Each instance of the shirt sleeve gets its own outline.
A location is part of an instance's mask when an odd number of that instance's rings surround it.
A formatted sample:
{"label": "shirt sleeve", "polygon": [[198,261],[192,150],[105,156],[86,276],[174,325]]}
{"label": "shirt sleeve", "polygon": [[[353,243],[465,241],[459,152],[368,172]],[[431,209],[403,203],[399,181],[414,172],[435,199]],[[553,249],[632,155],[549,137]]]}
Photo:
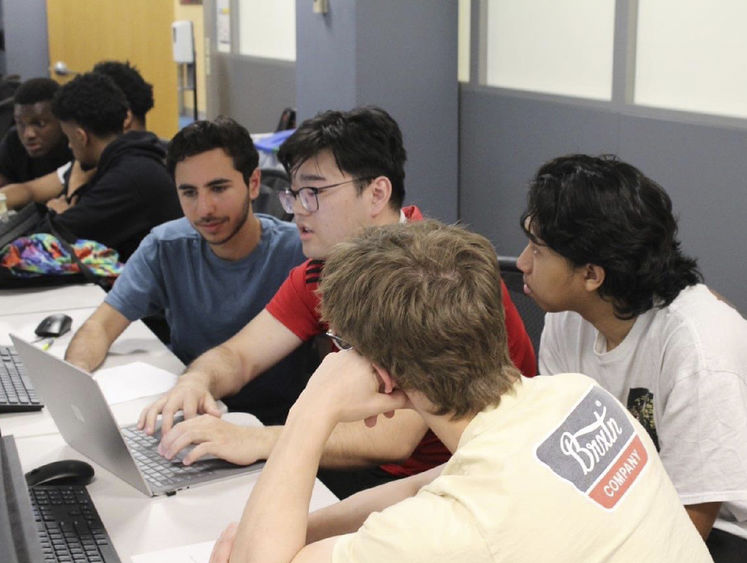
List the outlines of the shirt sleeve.
{"label": "shirt sleeve", "polygon": [[434,563],[451,563],[455,561],[467,561],[474,563],[492,561],[487,545],[472,517],[462,506],[451,498],[421,491],[416,496],[396,504],[381,512],[370,515],[363,525],[356,533],[342,536],[333,547],[333,563],[379,563],[383,561],[390,563],[400,562],[407,563],[423,562]]}
{"label": "shirt sleeve", "polygon": [[152,232],[143,241],[127,262],[123,271],[106,297],[105,302],[116,309],[131,322],[157,312],[165,308],[167,299],[161,263],[158,257],[158,244],[155,236]]}
{"label": "shirt sleeve", "polygon": [[278,290],[266,307],[268,312],[304,342],[325,331],[320,322],[319,299],[316,293],[318,281],[309,282],[307,270],[313,266],[314,262],[308,261],[293,269],[292,269],[288,277]]}
{"label": "shirt sleeve", "polygon": [[[743,501],[739,505],[747,507],[747,423],[747,388],[743,374],[702,368],[694,372],[680,361],[676,367],[670,362],[671,370],[669,375],[663,374],[662,379],[672,378],[675,383],[667,395],[662,414],[656,424],[660,447],[660,457],[684,505],[707,502]],[[747,520],[747,508],[738,517]]]}
{"label": "shirt sleeve", "polygon": [[503,301],[505,322],[510,356],[514,364],[521,372],[525,377],[532,377],[536,375],[537,369],[537,364],[535,352],[530,338],[526,330],[523,322],[514,304],[511,299],[505,283],[501,280],[502,288],[502,297]]}

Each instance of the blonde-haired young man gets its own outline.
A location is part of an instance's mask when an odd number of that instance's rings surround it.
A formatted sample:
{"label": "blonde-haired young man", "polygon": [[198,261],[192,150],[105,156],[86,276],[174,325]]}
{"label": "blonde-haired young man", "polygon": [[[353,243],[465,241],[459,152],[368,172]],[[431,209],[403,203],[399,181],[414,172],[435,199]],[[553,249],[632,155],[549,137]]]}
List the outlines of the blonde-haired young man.
{"label": "blonde-haired young man", "polygon": [[[364,562],[543,561],[711,561],[704,544],[685,512],[648,436],[621,404],[585,376],[523,378],[510,361],[503,322],[499,269],[493,248],[485,238],[456,227],[429,221],[369,230],[359,238],[336,246],[327,260],[321,286],[323,315],[346,351],[326,357],[291,410],[286,425],[252,494],[238,528],[230,527],[215,546],[212,561],[346,561]],[[309,517],[307,513],[314,477],[326,441],[338,421],[364,420],[374,426],[378,415],[402,408],[414,409],[454,455],[442,468],[365,491]]]}

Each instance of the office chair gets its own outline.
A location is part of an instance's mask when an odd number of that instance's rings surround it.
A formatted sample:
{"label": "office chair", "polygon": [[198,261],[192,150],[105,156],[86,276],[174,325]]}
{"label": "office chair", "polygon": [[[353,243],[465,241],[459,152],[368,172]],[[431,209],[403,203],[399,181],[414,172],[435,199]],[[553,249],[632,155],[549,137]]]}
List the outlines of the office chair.
{"label": "office chair", "polygon": [[522,319],[535,351],[537,358],[539,358],[539,348],[541,335],[544,325],[544,311],[535,303],[533,299],[525,294],[523,290],[523,274],[516,265],[517,257],[498,256],[499,263],[502,277],[509,291],[510,296]]}
{"label": "office chair", "polygon": [[291,221],[294,215],[285,212],[279,199],[278,192],[290,186],[290,181],[286,172],[282,169],[268,168],[261,168],[261,180],[260,193],[253,203],[253,212],[269,214],[285,221]]}

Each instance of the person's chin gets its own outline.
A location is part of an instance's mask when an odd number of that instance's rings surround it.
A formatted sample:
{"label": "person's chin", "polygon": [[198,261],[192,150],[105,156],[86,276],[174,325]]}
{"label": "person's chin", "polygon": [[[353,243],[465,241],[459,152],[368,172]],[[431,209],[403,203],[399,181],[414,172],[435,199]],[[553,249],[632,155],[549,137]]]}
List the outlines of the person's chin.
{"label": "person's chin", "polygon": [[26,151],[31,158],[40,158],[46,155],[48,151],[42,146],[37,146],[31,147],[25,146]]}

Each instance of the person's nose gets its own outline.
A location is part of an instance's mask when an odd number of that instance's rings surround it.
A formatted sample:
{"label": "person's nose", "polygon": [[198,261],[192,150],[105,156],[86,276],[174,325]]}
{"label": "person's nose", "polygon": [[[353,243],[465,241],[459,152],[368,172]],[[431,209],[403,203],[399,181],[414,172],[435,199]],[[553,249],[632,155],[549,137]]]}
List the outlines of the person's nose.
{"label": "person's nose", "polygon": [[531,266],[531,253],[530,246],[528,243],[525,248],[519,256],[516,263],[517,267],[525,274],[529,273]]}
{"label": "person's nose", "polygon": [[215,203],[211,193],[207,192],[208,193],[203,192],[198,194],[197,201],[197,209],[199,217],[204,217],[213,215],[215,210]]}

